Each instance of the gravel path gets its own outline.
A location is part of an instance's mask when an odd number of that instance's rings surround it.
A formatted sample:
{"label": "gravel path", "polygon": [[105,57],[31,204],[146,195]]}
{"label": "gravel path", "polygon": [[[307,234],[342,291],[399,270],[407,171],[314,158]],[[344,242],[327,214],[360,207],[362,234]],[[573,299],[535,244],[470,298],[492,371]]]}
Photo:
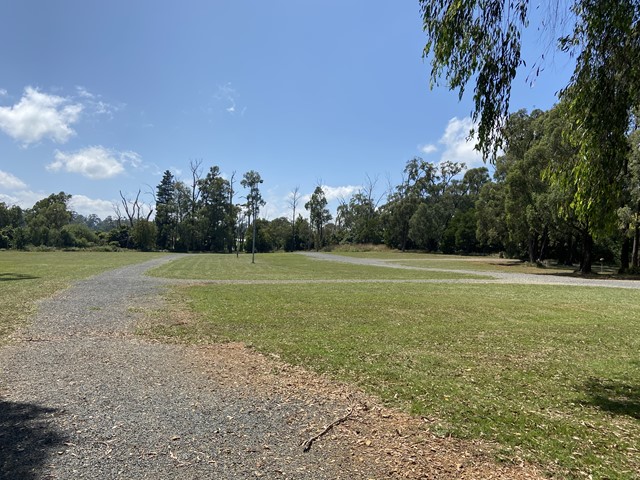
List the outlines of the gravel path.
{"label": "gravel path", "polygon": [[343,406],[327,401],[313,403],[282,397],[279,392],[258,394],[240,386],[251,382],[236,379],[230,387],[189,347],[150,342],[133,335],[136,313],[131,308],[158,303],[165,280],[142,276],[145,270],[172,259],[165,258],[108,272],[81,282],[40,304],[39,312],[30,328],[19,333],[14,343],[0,350],[0,479],[121,479],[290,478],[303,479],[374,478],[364,465],[355,465],[350,452],[331,442],[317,442],[309,452],[303,453],[300,443],[321,426],[335,418],[335,412]]}
{"label": "gravel path", "polygon": [[640,289],[640,280],[625,280],[584,278],[547,274],[533,274],[483,271],[417,267],[397,264],[387,260],[343,256],[318,252],[302,252],[301,254],[314,259],[328,261],[402,269],[415,270],[425,270],[437,272],[446,272],[493,277],[493,279],[461,279],[415,280],[415,282],[436,283],[491,283],[565,285],[597,287]]}

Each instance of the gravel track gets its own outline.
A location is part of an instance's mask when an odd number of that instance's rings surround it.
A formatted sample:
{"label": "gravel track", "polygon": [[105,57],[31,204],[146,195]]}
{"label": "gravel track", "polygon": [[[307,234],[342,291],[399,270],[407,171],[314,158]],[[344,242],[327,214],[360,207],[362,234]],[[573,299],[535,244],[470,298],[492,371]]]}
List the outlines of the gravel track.
{"label": "gravel track", "polygon": [[310,405],[300,400],[233,388],[220,382],[193,353],[193,347],[154,343],[135,336],[133,330],[137,314],[132,307],[159,306],[161,289],[169,281],[143,276],[146,270],[177,257],[165,258],[118,269],[85,280],[41,303],[31,327],[18,333],[14,342],[0,350],[0,479],[162,479],[293,478],[302,479],[372,478],[366,467],[354,464],[349,452],[330,442],[318,442],[311,451],[304,453],[299,445],[315,428],[333,419],[339,407],[328,401]]}
{"label": "gravel track", "polygon": [[445,272],[487,276],[494,279],[452,279],[411,281],[429,283],[482,283],[560,285],[617,288],[640,289],[640,281],[634,280],[601,279],[587,278],[581,278],[568,276],[548,274],[532,274],[451,269],[416,267],[398,264],[380,259],[373,259],[343,256],[318,252],[302,252],[301,254],[313,259],[345,263],[411,270],[424,270],[438,272]]}

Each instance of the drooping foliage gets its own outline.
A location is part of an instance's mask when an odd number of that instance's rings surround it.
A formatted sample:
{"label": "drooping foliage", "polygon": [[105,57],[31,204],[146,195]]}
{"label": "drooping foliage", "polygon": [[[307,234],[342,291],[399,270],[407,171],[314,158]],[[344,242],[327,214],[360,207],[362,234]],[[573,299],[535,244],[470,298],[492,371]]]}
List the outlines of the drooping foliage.
{"label": "drooping foliage", "polygon": [[[629,130],[632,110],[640,102],[640,3],[636,0],[573,0],[564,14],[559,1],[549,3],[546,8],[562,17],[572,15],[570,33],[557,39],[557,48],[570,52],[576,59],[575,70],[568,85],[562,90],[561,95],[571,127],[568,135],[578,154],[554,169],[552,179],[566,190],[572,190],[571,209],[581,222],[590,224],[590,230],[600,232],[611,231],[615,223],[615,212],[621,201],[622,178],[628,153],[626,139]],[[431,59],[431,85],[445,77],[448,87],[463,95],[468,84],[473,84],[474,109],[471,116],[477,123],[478,148],[486,159],[494,160],[505,140],[505,123],[509,115],[511,86],[520,66],[526,62],[521,55],[522,32],[529,22],[531,6],[529,0],[420,0],[424,29],[428,38],[423,54]],[[569,18],[555,18],[551,23],[537,26],[541,29],[560,24]]]}

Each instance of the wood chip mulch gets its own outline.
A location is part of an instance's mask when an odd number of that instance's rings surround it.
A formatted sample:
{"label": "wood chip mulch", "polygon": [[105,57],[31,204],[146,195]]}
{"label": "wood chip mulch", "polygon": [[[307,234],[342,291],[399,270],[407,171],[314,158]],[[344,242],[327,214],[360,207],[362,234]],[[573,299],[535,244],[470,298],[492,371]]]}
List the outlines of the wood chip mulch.
{"label": "wood chip mulch", "polygon": [[333,381],[325,377],[285,363],[276,357],[267,357],[239,343],[230,343],[192,347],[193,363],[222,388],[246,391],[247,395],[259,393],[268,397],[300,401],[307,405],[329,405],[335,414],[332,418],[318,419],[318,424],[307,427],[300,434],[301,450],[311,438],[311,449],[321,442],[337,442],[345,451],[349,451],[355,462],[374,468],[381,478],[408,479],[545,479],[540,468],[524,462],[498,463],[492,454],[496,447],[483,441],[468,441],[435,435],[431,430],[432,422],[428,419],[412,416],[395,409],[385,407],[379,401],[351,386]]}

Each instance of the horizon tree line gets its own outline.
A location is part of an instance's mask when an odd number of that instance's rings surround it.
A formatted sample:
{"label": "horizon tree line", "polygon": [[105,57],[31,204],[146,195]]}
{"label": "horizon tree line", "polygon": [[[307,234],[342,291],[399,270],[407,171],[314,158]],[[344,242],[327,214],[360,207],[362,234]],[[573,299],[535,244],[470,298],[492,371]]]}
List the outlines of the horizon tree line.
{"label": "horizon tree line", "polygon": [[[68,206],[71,196],[62,192],[40,200],[29,210],[0,203],[0,248],[54,247],[65,248],[109,247],[148,250],[223,252],[251,251],[254,243],[257,252],[321,249],[338,244],[383,244],[403,251],[410,249],[448,253],[498,253],[540,264],[552,258],[563,264],[578,264],[582,273],[589,273],[595,257],[617,262],[621,271],[640,271],[640,134],[636,128],[629,133],[626,166],[616,183],[622,185],[606,202],[617,206],[595,217],[586,216],[576,203],[576,185],[562,179],[578,152],[566,136],[567,120],[561,104],[546,112],[521,110],[511,114],[505,125],[503,153],[496,158],[493,179],[486,167],[467,169],[463,162],[445,161],[436,164],[417,157],[406,162],[400,183],[378,196],[375,192],[376,182],[368,177],[365,185],[348,199],[341,199],[334,218],[329,211],[323,187],[318,185],[304,206],[309,219],[300,216],[301,195],[297,186],[290,195],[291,216],[267,220],[259,217],[260,209],[265,203],[260,192],[261,176],[257,171],[247,171],[239,182],[234,171],[229,179],[222,177],[219,166],[212,166],[204,173],[201,161],[191,161],[189,181],[178,180],[168,169],[154,190],[154,204],[144,204],[138,195],[129,199],[121,193],[113,215],[102,220],[95,215],[83,216],[71,211]],[[244,191],[235,190],[238,182]]]}

